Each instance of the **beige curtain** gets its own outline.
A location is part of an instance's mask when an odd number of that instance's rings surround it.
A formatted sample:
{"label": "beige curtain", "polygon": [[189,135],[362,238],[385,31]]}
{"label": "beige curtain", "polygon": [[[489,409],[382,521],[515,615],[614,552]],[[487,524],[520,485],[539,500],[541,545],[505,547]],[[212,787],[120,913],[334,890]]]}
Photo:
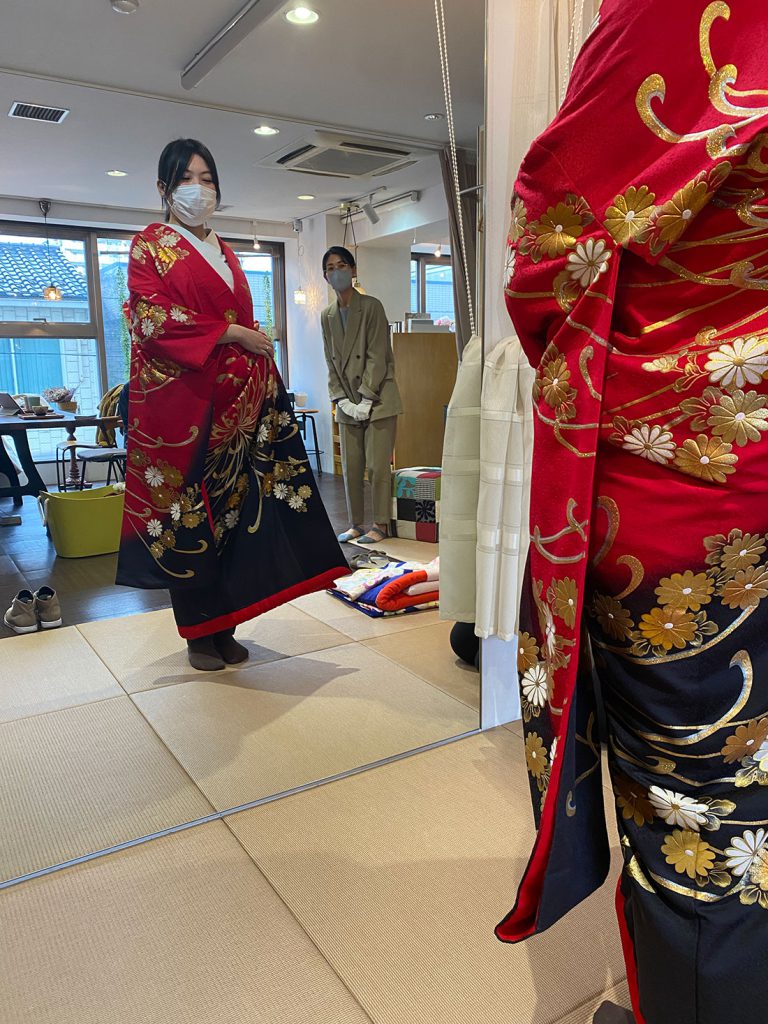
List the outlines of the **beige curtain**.
{"label": "beige curtain", "polygon": [[516,632],[520,585],[529,543],[528,517],[532,432],[531,385],[532,373],[516,337],[510,335],[511,326],[504,301],[505,270],[504,265],[510,198],[518,168],[532,141],[554,117],[566,88],[572,64],[599,11],[599,0],[488,0],[488,123],[486,217],[485,368],[481,409],[481,463],[476,564],[476,631],[479,636],[511,640]]}

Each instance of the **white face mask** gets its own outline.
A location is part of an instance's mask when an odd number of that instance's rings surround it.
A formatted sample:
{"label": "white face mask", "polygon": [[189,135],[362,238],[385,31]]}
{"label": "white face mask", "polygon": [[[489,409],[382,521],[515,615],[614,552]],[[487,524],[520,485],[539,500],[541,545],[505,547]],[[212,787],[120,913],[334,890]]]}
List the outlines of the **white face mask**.
{"label": "white face mask", "polygon": [[201,226],[210,218],[215,211],[218,203],[215,190],[198,184],[182,184],[175,189],[170,198],[169,203],[173,213],[183,224],[193,227]]}

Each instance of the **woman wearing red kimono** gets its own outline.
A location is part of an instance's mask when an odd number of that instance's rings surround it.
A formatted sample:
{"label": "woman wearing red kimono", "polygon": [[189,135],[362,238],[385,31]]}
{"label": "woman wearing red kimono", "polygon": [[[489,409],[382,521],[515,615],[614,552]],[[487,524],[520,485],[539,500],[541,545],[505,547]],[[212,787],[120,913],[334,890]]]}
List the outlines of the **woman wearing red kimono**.
{"label": "woman wearing red kimono", "polygon": [[[650,0],[633,4],[604,0],[600,22],[580,53],[565,104],[523,162],[512,203],[507,292],[511,316],[537,373],[530,554],[519,648],[526,754],[539,833],[514,909],[496,930],[501,940],[515,942],[546,929],[603,883],[610,865],[603,809],[600,742],[606,740],[624,865],[617,903],[636,1021],[648,1024],[733,1024],[768,1018],[768,248],[768,8],[764,3]],[[608,734],[598,735],[598,705],[602,706]]]}
{"label": "woman wearing red kimono", "polygon": [[301,594],[324,589],[348,570],[320,499],[285,389],[272,359],[272,343],[254,324],[250,288],[234,252],[204,226],[221,199],[214,157],[201,143],[188,139],[170,143],[160,157],[158,187],[167,212],[167,223],[153,223],[133,239],[128,273],[132,343],[125,510],[117,583],[140,588],[168,588],[179,632],[187,640],[190,663],[199,670],[214,671],[247,659],[248,650],[233,639],[235,626]]}

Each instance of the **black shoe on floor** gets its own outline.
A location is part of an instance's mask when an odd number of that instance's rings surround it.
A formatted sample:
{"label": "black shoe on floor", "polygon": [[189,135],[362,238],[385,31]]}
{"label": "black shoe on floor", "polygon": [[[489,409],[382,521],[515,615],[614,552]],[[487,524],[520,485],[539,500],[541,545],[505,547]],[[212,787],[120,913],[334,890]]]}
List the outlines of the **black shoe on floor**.
{"label": "black shoe on floor", "polygon": [[231,665],[239,664],[245,661],[249,658],[249,652],[247,648],[234,639],[233,631],[225,631],[213,635],[212,639],[216,651],[226,664]]}
{"label": "black shoe on floor", "polygon": [[190,665],[198,671],[213,672],[222,670],[226,667],[222,656],[215,645],[213,637],[203,637],[201,638],[187,641],[188,657]]}
{"label": "black shoe on floor", "polygon": [[593,1024],[636,1024],[635,1018],[632,1012],[613,1003],[606,1001],[597,1010],[593,1018]]}

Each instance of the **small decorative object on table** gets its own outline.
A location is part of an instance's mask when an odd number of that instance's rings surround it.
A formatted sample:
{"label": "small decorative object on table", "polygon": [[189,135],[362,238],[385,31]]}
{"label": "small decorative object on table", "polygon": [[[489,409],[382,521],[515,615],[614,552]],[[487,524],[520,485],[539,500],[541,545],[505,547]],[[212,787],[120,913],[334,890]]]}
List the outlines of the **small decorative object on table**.
{"label": "small decorative object on table", "polygon": [[69,412],[73,413],[77,411],[78,406],[76,401],[74,401],[74,396],[79,387],[71,388],[61,386],[46,389],[43,393],[43,397],[48,401],[57,404],[59,409],[63,412]]}

